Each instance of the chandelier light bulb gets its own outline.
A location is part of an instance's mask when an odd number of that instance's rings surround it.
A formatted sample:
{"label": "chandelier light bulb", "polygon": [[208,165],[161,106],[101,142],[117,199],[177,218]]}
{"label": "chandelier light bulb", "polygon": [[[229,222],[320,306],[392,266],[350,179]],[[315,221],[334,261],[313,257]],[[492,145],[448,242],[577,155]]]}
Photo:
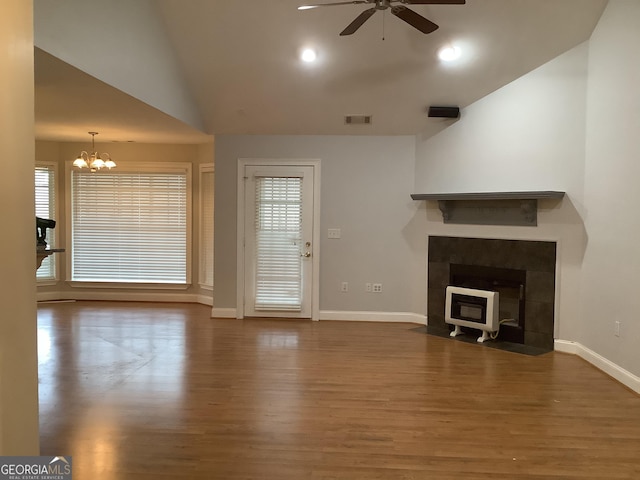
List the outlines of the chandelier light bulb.
{"label": "chandelier light bulb", "polygon": [[109,154],[108,153],[104,153],[102,156],[102,157],[104,161],[104,167],[109,169],[109,170],[117,166],[113,160],[112,161]]}
{"label": "chandelier light bulb", "polygon": [[99,157],[96,157],[91,163],[91,167],[93,168],[100,169],[104,167],[105,166],[105,162]]}
{"label": "chandelier light bulb", "polygon": [[88,164],[86,160],[83,155],[87,156],[86,155],[86,152],[81,152],[77,159],[73,161],[73,166],[80,168],[84,168],[88,167]]}

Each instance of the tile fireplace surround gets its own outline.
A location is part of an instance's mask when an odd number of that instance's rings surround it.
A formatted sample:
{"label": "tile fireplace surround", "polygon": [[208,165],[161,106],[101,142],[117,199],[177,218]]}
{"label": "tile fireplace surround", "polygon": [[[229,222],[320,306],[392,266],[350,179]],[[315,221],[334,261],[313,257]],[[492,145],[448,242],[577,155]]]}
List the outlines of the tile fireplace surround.
{"label": "tile fireplace surround", "polygon": [[469,238],[438,236],[429,236],[428,251],[428,324],[430,328],[448,330],[449,326],[444,322],[445,304],[445,290],[450,281],[450,265],[455,264],[514,269],[526,271],[524,345],[553,351],[556,255],[556,242]]}

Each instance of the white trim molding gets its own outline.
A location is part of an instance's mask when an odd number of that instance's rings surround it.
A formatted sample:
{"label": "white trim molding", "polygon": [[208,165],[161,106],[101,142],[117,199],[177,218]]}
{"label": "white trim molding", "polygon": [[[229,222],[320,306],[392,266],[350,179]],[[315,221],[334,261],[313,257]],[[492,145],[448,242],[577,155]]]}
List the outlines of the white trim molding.
{"label": "white trim molding", "polygon": [[[199,284],[201,288],[213,290],[213,257],[208,264],[204,260],[208,258],[207,253],[212,253],[213,249],[213,238],[214,230],[213,223],[214,201],[214,183],[210,184],[212,197],[205,196],[206,191],[204,178],[206,174],[210,174],[215,175],[215,168],[213,163],[199,164],[198,191],[198,206],[199,210],[198,215],[199,220],[198,225],[199,250],[198,267]],[[210,216],[208,219],[212,222],[208,224],[205,210],[207,210]],[[208,279],[208,273],[210,273],[210,284],[206,283]],[[206,241],[210,235],[210,244]],[[212,268],[209,271],[207,267]],[[204,208],[209,206],[210,209]]]}
{"label": "white trim molding", "polygon": [[204,305],[211,306],[213,305],[213,298],[210,296],[201,294],[197,294],[196,297],[197,298],[196,303]]}
{"label": "white trim molding", "polygon": [[50,302],[61,301],[74,300],[66,297],[63,293],[59,292],[37,292],[36,297],[37,302]]}
{"label": "white trim molding", "polygon": [[[414,313],[404,312],[381,312],[359,311],[326,311],[319,311],[319,320],[326,321],[350,321],[373,322],[402,323],[412,323],[422,325],[426,325],[426,316]],[[236,308],[220,308],[212,307],[211,318],[238,318]]]}
{"label": "white trim molding", "polygon": [[237,312],[236,308],[219,308],[213,307],[212,309],[211,318],[237,318]]}
{"label": "white trim molding", "polygon": [[38,302],[73,301],[104,301],[127,302],[144,302],[167,303],[195,303],[212,306],[212,298],[202,294],[184,293],[154,292],[118,292],[107,290],[102,291],[85,291],[59,292],[38,292],[36,298]]}
{"label": "white trim molding", "polygon": [[614,363],[597,353],[577,342],[562,340],[554,340],[554,349],[558,352],[573,354],[580,357],[635,392],[640,394],[640,377],[637,376]]}
{"label": "white trim molding", "polygon": [[413,323],[421,325],[426,325],[426,316],[414,313],[406,312],[384,312],[362,311],[334,311],[320,310],[320,320],[341,321],[385,322],[392,323]]}
{"label": "white trim molding", "polygon": [[161,292],[156,293],[128,292],[91,291],[83,292],[78,291],[69,295],[65,295],[66,299],[94,301],[120,301],[125,302],[129,301],[144,302],[173,303],[197,303],[198,296],[193,294],[185,294]]}

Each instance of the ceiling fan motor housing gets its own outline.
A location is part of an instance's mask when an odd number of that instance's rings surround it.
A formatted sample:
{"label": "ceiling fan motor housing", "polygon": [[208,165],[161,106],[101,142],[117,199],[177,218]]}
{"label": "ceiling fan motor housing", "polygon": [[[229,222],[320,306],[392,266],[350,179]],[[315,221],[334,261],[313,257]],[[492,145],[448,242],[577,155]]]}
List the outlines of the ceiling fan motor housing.
{"label": "ceiling fan motor housing", "polygon": [[[352,35],[377,11],[391,9],[391,14],[395,16],[425,34],[431,33],[439,28],[438,25],[412,10],[405,5],[464,5],[467,0],[351,0],[320,4],[304,5],[298,8],[303,10],[326,6],[331,6],[353,4],[374,5],[360,13],[340,34],[340,36]],[[400,3],[401,5],[391,5],[394,3]]]}

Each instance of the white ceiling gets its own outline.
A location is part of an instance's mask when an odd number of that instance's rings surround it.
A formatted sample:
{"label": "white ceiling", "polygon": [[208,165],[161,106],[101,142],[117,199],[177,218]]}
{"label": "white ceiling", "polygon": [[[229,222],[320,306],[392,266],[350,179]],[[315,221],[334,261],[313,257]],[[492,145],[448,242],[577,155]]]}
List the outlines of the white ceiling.
{"label": "white ceiling", "polygon": [[35,102],[36,136],[37,140],[68,141],[90,141],[89,131],[99,131],[96,142],[113,141],[151,143],[205,143],[210,140],[209,136],[126,94],[89,75],[41,50],[36,48],[34,53],[35,67]]}
{"label": "white ceiling", "polygon": [[[293,0],[156,0],[188,83],[197,102],[209,134],[412,134],[433,135],[451,121],[426,117],[429,105],[457,105],[463,108],[588,39],[606,4],[606,0],[468,0],[466,5],[416,5],[409,7],[441,26],[435,33],[424,35],[391,14],[379,11],[352,36],[337,35],[368,5],[347,5],[300,11],[295,7],[306,2]],[[151,142],[202,143],[210,137],[111,87],[41,51],[36,50],[36,138],[58,140],[79,140],[78,133],[98,128],[105,132],[105,140]],[[463,59],[446,67],[435,57],[439,46],[455,41],[463,47]],[[345,126],[343,116],[349,114],[373,115],[372,126]],[[320,57],[314,65],[304,64],[297,59],[301,48],[313,47]]]}

